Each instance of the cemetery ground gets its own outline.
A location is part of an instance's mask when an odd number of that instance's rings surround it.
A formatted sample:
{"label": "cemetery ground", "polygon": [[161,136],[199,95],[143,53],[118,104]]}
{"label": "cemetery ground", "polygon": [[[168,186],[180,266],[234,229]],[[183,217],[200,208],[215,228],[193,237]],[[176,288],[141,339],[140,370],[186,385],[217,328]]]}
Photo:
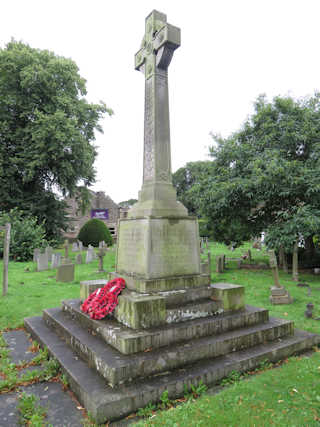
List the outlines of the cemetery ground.
{"label": "cemetery ground", "polygon": [[[284,426],[320,426],[320,351],[315,349],[306,356],[292,357],[284,361],[277,370],[265,361],[257,371],[245,374],[234,372],[217,387],[204,393],[201,387],[186,391],[184,397],[172,402],[164,394],[160,403],[143,408],[128,419],[138,422],[137,414],[149,417],[140,421],[138,425],[189,426],[265,426],[271,425]],[[98,259],[88,264],[76,265],[75,280],[71,283],[56,283],[56,269],[37,273],[33,262],[20,263],[10,262],[8,294],[2,298],[0,308],[0,329],[2,333],[0,344],[0,394],[18,390],[33,393],[31,387],[35,387],[35,394],[48,394],[44,381],[55,381],[54,385],[63,393],[62,388],[66,386],[65,378],[59,373],[54,361],[44,362],[47,356],[45,352],[37,352],[37,345],[30,344],[29,351],[37,356],[34,363],[43,366],[39,371],[35,368],[21,378],[20,371],[25,367],[30,365],[30,361],[19,365],[18,361],[11,360],[4,338],[13,329],[23,327],[23,318],[33,316],[39,316],[44,308],[58,307],[63,299],[79,298],[79,281],[105,278],[107,273],[98,273]],[[310,287],[300,287],[292,281],[291,276],[280,271],[280,282],[290,293],[294,299],[294,303],[287,305],[273,305],[269,302],[270,290],[273,281],[270,269],[238,269],[236,260],[227,262],[227,269],[221,274],[215,272],[215,259],[217,255],[225,254],[227,258],[240,258],[250,247],[254,265],[267,262],[268,258],[264,252],[253,249],[247,244],[231,252],[223,245],[211,242],[210,247],[212,263],[211,268],[211,282],[225,282],[239,284],[245,286],[246,303],[258,307],[263,307],[270,310],[270,316],[293,320],[296,328],[316,333],[320,332],[320,301],[320,277],[307,271],[300,272],[300,283],[306,283]],[[75,402],[73,410],[81,414],[82,421],[68,424],[74,416],[71,408],[65,410],[65,424],[55,425],[94,425],[82,416],[83,409]],[[114,271],[115,252],[108,251],[104,260],[105,271]],[[22,412],[31,407],[36,408],[36,403],[27,400],[26,395],[22,395]],[[312,319],[305,318],[304,313],[309,302],[315,305]],[[45,420],[30,425],[45,425]],[[71,258],[75,257],[77,253],[71,253]],[[206,260],[206,252],[201,257]],[[27,426],[27,417],[24,421]]]}

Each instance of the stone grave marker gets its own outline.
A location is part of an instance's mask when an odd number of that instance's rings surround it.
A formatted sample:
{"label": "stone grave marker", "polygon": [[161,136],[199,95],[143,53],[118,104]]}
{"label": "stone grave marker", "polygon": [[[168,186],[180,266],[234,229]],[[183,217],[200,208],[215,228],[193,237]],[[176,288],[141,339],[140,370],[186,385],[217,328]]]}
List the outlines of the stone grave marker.
{"label": "stone grave marker", "polygon": [[83,252],[83,245],[82,241],[78,241],[78,245],[80,253],[82,250]]}
{"label": "stone grave marker", "polygon": [[51,246],[47,246],[45,249],[45,252],[47,255],[48,260],[51,260],[53,252],[53,248]]}
{"label": "stone grave marker", "polygon": [[33,252],[33,262],[37,262],[37,260],[38,256],[41,252],[39,248],[35,248]]}
{"label": "stone grave marker", "polygon": [[10,237],[11,225],[10,223],[6,223],[4,229],[4,235],[3,256],[3,285],[2,294],[4,297],[7,293],[8,289],[8,272],[9,262],[10,242]]}
{"label": "stone grave marker", "polygon": [[37,270],[38,272],[48,270],[49,268],[49,264],[48,257],[47,253],[43,253],[38,255],[37,264]]}
{"label": "stone grave marker", "polygon": [[61,282],[70,282],[74,281],[74,277],[75,265],[73,264],[63,264],[58,268],[56,277],[56,281]]}
{"label": "stone grave marker", "polygon": [[286,289],[280,284],[279,277],[276,254],[274,250],[270,250],[272,251],[269,251],[269,258],[270,268],[271,268],[274,280],[274,286],[271,287],[271,293],[270,300],[272,304],[288,304],[293,302],[293,300]]}
{"label": "stone grave marker", "polygon": [[77,252],[79,249],[78,245],[76,242],[72,244],[72,252]]}
{"label": "stone grave marker", "polygon": [[224,269],[224,256],[222,255],[220,255],[216,257],[216,272],[219,273],[223,273]]}
{"label": "stone grave marker", "polygon": [[93,261],[93,251],[89,249],[86,252],[86,262],[85,260],[86,264],[87,264]]}
{"label": "stone grave marker", "polygon": [[69,244],[67,240],[65,240],[64,247],[63,245],[65,251],[64,258],[67,259],[69,258]]}
{"label": "stone grave marker", "polygon": [[51,269],[53,269],[57,268],[61,265],[61,261],[62,257],[60,253],[53,253],[51,260]]}
{"label": "stone grave marker", "polygon": [[75,264],[83,264],[83,257],[81,253],[79,253],[78,255],[77,253],[75,260]]}
{"label": "stone grave marker", "polygon": [[103,268],[103,259],[106,254],[106,252],[104,248],[103,247],[99,249],[98,254],[99,264],[99,268],[98,272],[105,272],[105,270]]}

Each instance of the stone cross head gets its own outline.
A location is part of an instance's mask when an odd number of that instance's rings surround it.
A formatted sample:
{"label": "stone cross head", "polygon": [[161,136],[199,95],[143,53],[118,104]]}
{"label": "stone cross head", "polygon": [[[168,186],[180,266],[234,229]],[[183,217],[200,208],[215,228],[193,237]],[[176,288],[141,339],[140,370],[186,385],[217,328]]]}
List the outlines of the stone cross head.
{"label": "stone cross head", "polygon": [[164,70],[167,70],[172,58],[174,50],[180,46],[180,29],[166,22],[167,20],[166,15],[160,12],[153,10],[146,19],[145,28],[145,33],[140,50],[135,54],[135,69],[145,73],[145,78],[148,79],[155,74],[157,68]]}

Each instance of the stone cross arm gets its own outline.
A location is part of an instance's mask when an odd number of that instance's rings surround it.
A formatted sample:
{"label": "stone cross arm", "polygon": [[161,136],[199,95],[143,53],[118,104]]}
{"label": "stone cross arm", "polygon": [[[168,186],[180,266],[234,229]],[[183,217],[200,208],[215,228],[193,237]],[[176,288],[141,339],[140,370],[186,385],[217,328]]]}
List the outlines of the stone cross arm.
{"label": "stone cross arm", "polygon": [[154,11],[146,18],[146,26],[145,35],[142,42],[142,46],[135,56],[135,69],[138,70],[145,71],[146,78],[153,74],[155,67],[166,70],[171,62],[174,50],[180,46],[180,29],[166,22],[166,15],[156,11]]}

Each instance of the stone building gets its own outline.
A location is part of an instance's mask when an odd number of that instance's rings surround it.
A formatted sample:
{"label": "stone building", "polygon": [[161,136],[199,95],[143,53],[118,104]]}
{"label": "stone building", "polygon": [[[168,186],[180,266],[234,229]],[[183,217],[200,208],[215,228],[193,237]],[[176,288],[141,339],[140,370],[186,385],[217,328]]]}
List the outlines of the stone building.
{"label": "stone building", "polygon": [[120,207],[107,195],[103,191],[96,192],[90,191],[91,195],[91,202],[90,206],[84,215],[79,210],[77,201],[73,198],[64,199],[68,206],[67,210],[70,223],[68,231],[64,234],[66,238],[76,238],[82,226],[90,219],[95,218],[102,220],[108,227],[114,239],[117,237],[117,225],[120,214]]}

